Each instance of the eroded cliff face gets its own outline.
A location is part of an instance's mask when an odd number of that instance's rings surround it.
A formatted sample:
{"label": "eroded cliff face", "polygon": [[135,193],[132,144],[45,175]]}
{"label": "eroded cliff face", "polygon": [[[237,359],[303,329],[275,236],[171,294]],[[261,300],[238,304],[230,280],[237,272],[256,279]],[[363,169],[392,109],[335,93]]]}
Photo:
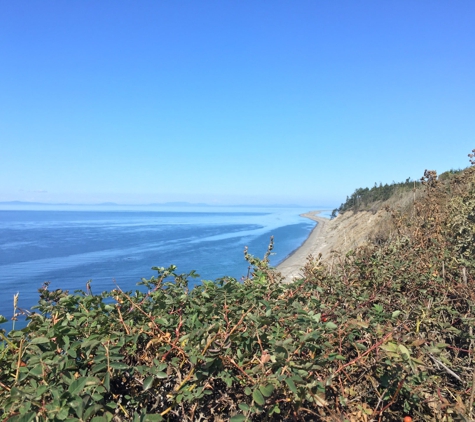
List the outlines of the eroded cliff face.
{"label": "eroded cliff face", "polygon": [[348,211],[332,220],[318,216],[318,212],[311,212],[301,215],[318,222],[318,224],[303,245],[289,257],[276,267],[286,283],[302,278],[303,274],[302,270],[310,257],[318,261],[321,253],[321,260],[331,267],[334,262],[345,255],[349,251],[384,238],[388,236],[389,218],[389,212],[381,210],[377,212],[367,211],[354,212]]}
{"label": "eroded cliff face", "polygon": [[389,212],[382,210],[375,213],[368,211],[362,211],[358,212],[348,211],[343,214],[338,215],[335,219],[329,221],[325,224],[324,231],[321,236],[321,243],[315,252],[321,253],[324,261],[328,262],[356,248],[376,241],[380,238],[389,235],[387,228],[389,220]]}
{"label": "eroded cliff face", "polygon": [[394,229],[390,209],[397,213],[406,214],[414,212],[414,204],[417,199],[421,198],[423,194],[422,189],[415,192],[405,192],[395,195],[388,200],[382,203],[376,203],[368,210],[355,212],[351,210],[339,215],[334,219],[326,222],[321,238],[321,242],[317,249],[327,263],[339,256],[345,255],[349,251],[370,243],[377,244],[385,241],[392,236]]}

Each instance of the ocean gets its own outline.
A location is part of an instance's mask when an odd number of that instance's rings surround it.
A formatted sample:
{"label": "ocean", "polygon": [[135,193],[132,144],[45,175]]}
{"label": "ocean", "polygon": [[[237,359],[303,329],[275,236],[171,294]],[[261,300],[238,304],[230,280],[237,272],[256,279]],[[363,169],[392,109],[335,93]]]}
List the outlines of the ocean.
{"label": "ocean", "polygon": [[243,256],[243,248],[247,245],[251,254],[262,257],[266,251],[272,234],[276,245],[270,259],[271,265],[275,266],[303,243],[315,225],[314,221],[298,216],[310,210],[301,208],[233,209],[208,208],[203,210],[143,211],[58,211],[0,210],[0,314],[10,319],[13,311],[13,294],[20,292],[18,307],[29,310],[38,301],[38,290],[46,280],[50,282],[50,289],[85,290],[86,282],[92,279],[91,288],[95,294],[118,286],[123,290],[135,290],[137,282],[157,274],[150,267],[166,267],[172,264],[176,265],[178,274],[195,270],[201,277],[192,280],[190,287],[202,280],[213,280],[227,275],[239,279],[247,275],[248,265]]}

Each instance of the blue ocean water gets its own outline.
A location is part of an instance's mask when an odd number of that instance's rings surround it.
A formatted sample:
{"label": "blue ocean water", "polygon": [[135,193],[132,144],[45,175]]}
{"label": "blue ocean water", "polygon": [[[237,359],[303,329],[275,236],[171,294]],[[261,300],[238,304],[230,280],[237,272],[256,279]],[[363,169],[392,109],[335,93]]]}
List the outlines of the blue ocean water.
{"label": "blue ocean water", "polygon": [[92,280],[91,286],[94,293],[110,290],[118,286],[124,290],[133,290],[142,277],[149,278],[157,273],[151,270],[152,266],[164,267],[175,264],[179,273],[196,270],[200,277],[194,283],[226,276],[230,276],[240,279],[247,274],[248,265],[243,256],[243,248],[248,245],[250,253],[262,257],[269,243],[270,236],[274,235],[275,247],[270,263],[275,266],[302,244],[316,223],[299,216],[305,209],[275,209],[266,209],[211,211],[57,211],[0,211],[0,313],[10,319],[13,309],[13,294],[20,292],[19,307],[28,309],[37,303],[39,289],[45,281],[51,281],[50,288],[68,290],[85,289],[87,280]]}

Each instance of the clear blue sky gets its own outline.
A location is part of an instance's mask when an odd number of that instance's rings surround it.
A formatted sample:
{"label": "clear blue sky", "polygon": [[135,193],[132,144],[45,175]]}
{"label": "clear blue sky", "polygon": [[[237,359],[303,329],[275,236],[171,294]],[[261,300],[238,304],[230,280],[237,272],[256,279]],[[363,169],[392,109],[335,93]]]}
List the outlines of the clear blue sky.
{"label": "clear blue sky", "polygon": [[425,0],[367,1],[288,0],[98,1],[0,0],[0,201],[18,200],[52,202],[102,202],[137,203],[183,201],[227,204],[248,203],[296,203],[304,205],[338,205],[357,187],[421,177],[425,168],[441,171],[468,166],[467,154],[475,147],[475,2]]}

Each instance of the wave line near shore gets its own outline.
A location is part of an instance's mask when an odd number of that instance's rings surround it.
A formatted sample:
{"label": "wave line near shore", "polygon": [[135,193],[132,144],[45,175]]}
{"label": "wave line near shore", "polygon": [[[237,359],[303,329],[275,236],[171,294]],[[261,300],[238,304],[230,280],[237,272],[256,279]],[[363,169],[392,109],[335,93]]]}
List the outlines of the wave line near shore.
{"label": "wave line near shore", "polygon": [[316,257],[325,244],[325,240],[326,226],[330,219],[318,216],[321,211],[312,211],[301,215],[301,216],[317,222],[317,224],[311,232],[308,237],[302,245],[288,256],[284,261],[277,265],[276,269],[281,273],[287,283],[291,282],[295,279],[301,277],[301,269],[305,264],[308,256],[312,255]]}

